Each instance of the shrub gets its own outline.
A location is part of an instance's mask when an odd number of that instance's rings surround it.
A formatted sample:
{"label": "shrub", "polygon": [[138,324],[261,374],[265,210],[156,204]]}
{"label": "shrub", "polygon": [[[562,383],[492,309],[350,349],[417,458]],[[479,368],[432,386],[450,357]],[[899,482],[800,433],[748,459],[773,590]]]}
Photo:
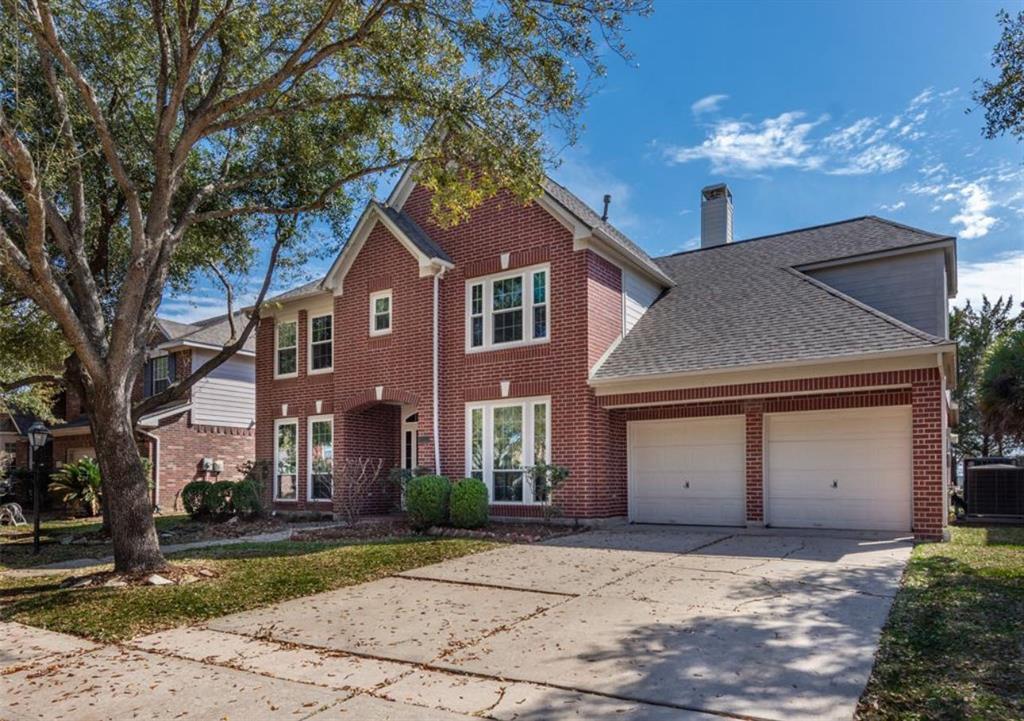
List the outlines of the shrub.
{"label": "shrub", "polygon": [[77,506],[85,510],[91,517],[99,514],[102,496],[102,485],[99,466],[92,458],[82,458],[77,461],[68,464],[52,475],[49,490],[57,495],[65,504]]}
{"label": "shrub", "polygon": [[244,479],[234,483],[231,492],[231,504],[235,512],[240,516],[249,517],[259,515],[262,510],[259,487],[252,479]]}
{"label": "shrub", "polygon": [[451,489],[451,482],[445,477],[434,475],[413,477],[406,485],[406,507],[410,523],[414,529],[422,530],[446,523]]}
{"label": "shrub", "polygon": [[235,486],[234,482],[225,480],[210,483],[206,489],[203,498],[203,509],[205,514],[215,518],[231,515],[233,511],[232,500],[232,492]]}
{"label": "shrub", "polygon": [[208,482],[203,480],[196,480],[185,485],[180,492],[181,501],[184,509],[189,516],[195,518],[202,516],[205,512],[205,500],[208,487],[212,485]]}
{"label": "shrub", "polygon": [[472,478],[464,478],[451,488],[449,511],[451,525],[456,527],[469,529],[482,527],[487,523],[489,503],[487,487],[481,480]]}

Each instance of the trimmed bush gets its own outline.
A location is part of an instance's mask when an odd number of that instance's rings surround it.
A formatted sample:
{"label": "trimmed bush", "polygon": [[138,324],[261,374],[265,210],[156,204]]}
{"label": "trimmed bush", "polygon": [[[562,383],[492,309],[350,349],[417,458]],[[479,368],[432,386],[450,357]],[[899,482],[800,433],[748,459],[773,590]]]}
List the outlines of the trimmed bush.
{"label": "trimmed bush", "polygon": [[203,480],[196,480],[185,485],[180,492],[181,501],[184,509],[189,516],[195,518],[202,516],[205,512],[205,500],[208,488],[212,485],[208,482]]}
{"label": "trimmed bush", "polygon": [[450,494],[449,513],[451,525],[457,528],[473,529],[483,527],[488,521],[489,502],[487,487],[481,480],[472,478],[464,478],[453,486]]}
{"label": "trimmed bush", "polygon": [[413,528],[419,530],[425,530],[430,527],[444,524],[447,520],[451,483],[447,478],[435,475],[427,475],[411,478],[406,486],[405,502],[409,520]]}
{"label": "trimmed bush", "polygon": [[245,517],[249,517],[259,515],[262,509],[259,490],[255,482],[248,479],[244,479],[233,484],[231,492],[231,504],[235,512],[239,515]]}
{"label": "trimmed bush", "polygon": [[209,484],[204,495],[203,502],[204,513],[212,517],[221,517],[231,515],[233,511],[232,500],[232,492],[236,483],[230,481],[217,481]]}

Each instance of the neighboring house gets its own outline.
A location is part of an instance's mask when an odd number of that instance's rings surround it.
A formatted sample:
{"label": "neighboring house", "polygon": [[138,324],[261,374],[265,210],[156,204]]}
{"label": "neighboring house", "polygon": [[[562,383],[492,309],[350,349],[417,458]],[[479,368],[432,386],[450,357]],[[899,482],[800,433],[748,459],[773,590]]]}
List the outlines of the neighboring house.
{"label": "neighboring house", "polygon": [[[561,186],[549,181],[541,198],[526,206],[506,195],[491,199],[455,228],[439,227],[430,218],[430,192],[405,174],[386,203],[370,203],[326,277],[277,297],[258,328],[256,457],[273,462],[272,494],[278,511],[338,510],[351,458],[382,458],[386,468],[423,466],[449,476],[482,478],[490,490],[493,516],[537,516],[544,509],[522,470],[541,460],[570,468],[558,500],[564,515],[580,518],[626,517],[637,522],[888,530],[937,539],[945,529],[949,423],[955,412],[947,390],[954,377],[955,345],[947,338],[947,301],[956,291],[955,240],[871,216],[732,243],[732,197],[724,185],[703,189],[701,249],[655,259]],[[364,503],[364,510],[384,509],[393,499],[378,493]]]}
{"label": "neighboring house", "polygon": [[7,454],[6,460],[10,468],[25,469],[29,468],[31,464],[31,452],[27,437],[27,430],[37,418],[32,416],[13,413],[0,415],[0,450]]}
{"label": "neighboring house", "polygon": [[[237,479],[240,475],[237,466],[254,458],[255,382],[254,338],[246,346],[194,386],[185,398],[156,409],[141,418],[136,428],[140,452],[153,463],[153,502],[165,511],[181,507],[177,494],[185,484],[196,479]],[[139,400],[161,391],[176,378],[185,378],[223,347],[232,334],[226,315],[186,324],[158,318],[144,370],[134,390],[134,399]],[[88,416],[83,413],[81,401],[73,391],[65,391],[53,413],[66,421],[52,427],[52,457],[55,467],[84,457],[96,457]]]}

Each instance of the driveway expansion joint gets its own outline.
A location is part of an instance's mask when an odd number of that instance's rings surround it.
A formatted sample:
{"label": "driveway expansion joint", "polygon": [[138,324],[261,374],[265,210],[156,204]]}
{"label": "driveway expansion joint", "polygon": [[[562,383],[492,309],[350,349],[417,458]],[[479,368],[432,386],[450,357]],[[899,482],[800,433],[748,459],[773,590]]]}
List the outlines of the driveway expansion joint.
{"label": "driveway expansion joint", "polygon": [[514,591],[570,598],[578,598],[581,594],[570,593],[550,590],[533,589],[524,587],[484,582],[467,581],[414,575],[405,573],[388,575],[389,578],[394,578],[424,582],[448,584],[458,586]]}

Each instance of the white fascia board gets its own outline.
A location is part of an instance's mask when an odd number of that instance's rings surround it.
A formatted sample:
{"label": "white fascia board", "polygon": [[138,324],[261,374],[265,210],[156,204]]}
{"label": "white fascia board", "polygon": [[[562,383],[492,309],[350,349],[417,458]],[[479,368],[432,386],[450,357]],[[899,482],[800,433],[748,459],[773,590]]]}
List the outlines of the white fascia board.
{"label": "white fascia board", "polygon": [[[189,340],[177,340],[167,341],[156,346],[154,350],[163,350],[168,352],[184,348],[196,348],[208,350],[220,351],[224,346],[220,345]],[[255,351],[240,349],[233,355],[255,357]]]}
{"label": "white fascia board", "polygon": [[159,421],[164,418],[180,414],[191,410],[193,404],[189,403],[187,404],[162,411],[148,414],[139,419],[136,425],[143,428],[149,428],[156,427]]}
{"label": "white fascia board", "polygon": [[388,230],[418,262],[420,269],[420,277],[426,277],[453,267],[453,263],[437,258],[427,257],[408,237],[375,203],[371,202],[364,211],[345,245],[325,277],[324,286],[329,289],[333,289],[335,295],[342,295],[344,279],[377,221],[381,222]]}
{"label": "white fascia board", "polygon": [[[673,383],[706,376],[727,376],[735,374],[839,364],[852,362],[932,356],[939,354],[942,358],[954,352],[957,346],[953,343],[921,348],[819,357],[810,359],[729,367],[721,367],[674,373],[650,374],[609,378],[590,378],[587,383],[595,389],[596,395],[607,395],[658,390],[669,390],[673,388]],[[641,391],[630,389],[629,385],[658,383],[657,389],[646,387]],[[843,371],[837,369],[836,374],[855,372],[850,370]],[[934,367],[934,363],[928,362],[929,366]]]}

